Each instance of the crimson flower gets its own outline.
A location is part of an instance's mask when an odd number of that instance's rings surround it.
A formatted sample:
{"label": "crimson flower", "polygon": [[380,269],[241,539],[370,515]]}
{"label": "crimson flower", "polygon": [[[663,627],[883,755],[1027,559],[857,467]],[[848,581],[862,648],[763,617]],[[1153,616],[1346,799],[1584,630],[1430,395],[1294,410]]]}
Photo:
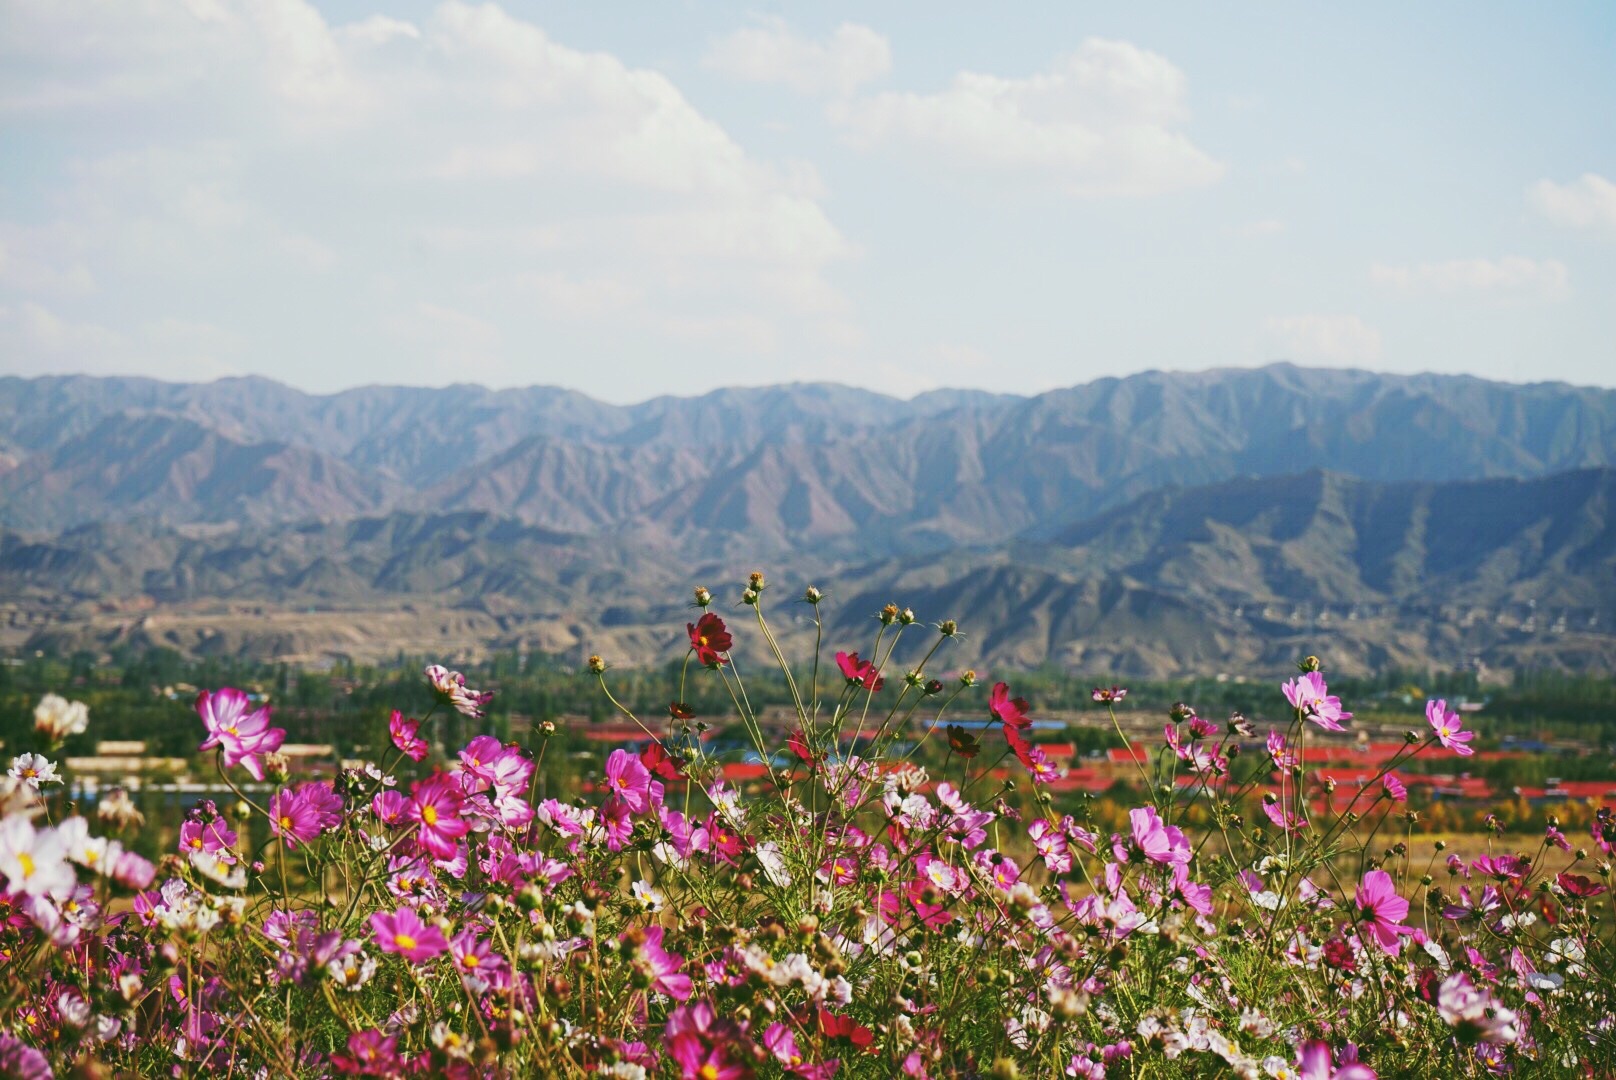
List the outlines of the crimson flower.
{"label": "crimson flower", "polygon": [[729,651],[732,646],[733,640],[722,619],[714,613],[709,612],[702,615],[697,622],[687,624],[691,650],[695,652],[699,662],[712,669],[728,662],[721,654]]}
{"label": "crimson flower", "polygon": [[679,762],[669,755],[661,743],[653,741],[646,744],[640,755],[640,762],[651,774],[666,780],[676,780],[683,775]]}
{"label": "crimson flower", "polygon": [[872,693],[880,691],[884,685],[884,677],[878,671],[872,662],[862,660],[857,652],[847,653],[838,651],[834,657],[848,685],[862,685]]}
{"label": "crimson flower", "polygon": [[669,715],[671,719],[680,721],[692,719],[696,716],[694,708],[683,702],[674,701],[669,704]]}
{"label": "crimson flower", "polygon": [[787,746],[804,762],[810,765],[815,764],[815,757],[807,741],[805,733],[800,726],[791,732],[787,740]]}

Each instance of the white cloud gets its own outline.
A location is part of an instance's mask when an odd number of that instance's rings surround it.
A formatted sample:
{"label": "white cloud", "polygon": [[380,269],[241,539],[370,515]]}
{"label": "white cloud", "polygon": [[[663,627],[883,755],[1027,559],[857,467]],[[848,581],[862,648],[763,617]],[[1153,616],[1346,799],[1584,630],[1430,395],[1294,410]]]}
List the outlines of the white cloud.
{"label": "white cloud", "polygon": [[866,26],[844,22],[824,41],[815,41],[795,33],[783,19],[771,18],[754,27],[744,28],[713,42],[703,59],[703,66],[743,81],[784,85],[804,95],[848,96],[861,85],[887,74],[891,68],[891,50],[886,37]]}
{"label": "white cloud", "polygon": [[1616,183],[1597,174],[1586,173],[1572,183],[1560,184],[1548,179],[1540,180],[1527,190],[1528,204],[1547,220],[1561,226],[1597,232],[1616,237]]}
{"label": "white cloud", "polygon": [[1267,359],[1275,357],[1307,363],[1340,364],[1370,363],[1380,359],[1382,344],[1379,332],[1356,315],[1305,314],[1267,318],[1262,327],[1262,345]]}
{"label": "white cloud", "polygon": [[[631,67],[609,53],[574,50],[495,5],[446,1],[415,23],[381,15],[333,26],[306,0],[191,0],[184,4],[65,0],[19,6],[0,38],[0,116],[11,131],[76,135],[117,126],[119,140],[90,139],[83,151],[64,156],[50,202],[30,200],[31,221],[0,211],[0,302],[14,311],[49,299],[65,323],[99,326],[134,343],[177,297],[217,297],[258,363],[330,349],[391,350],[402,373],[443,362],[459,334],[482,370],[534,352],[558,326],[595,318],[610,332],[652,335],[667,327],[744,327],[741,340],[811,352],[845,336],[850,303],[827,276],[834,264],[858,254],[825,212],[823,183],[806,163],[760,160],[656,71]],[[296,345],[263,335],[288,311],[298,311]],[[55,301],[92,292],[117,304]],[[844,53],[857,36],[839,33],[830,42]],[[840,313],[841,324],[822,331],[824,312]],[[322,308],[329,335],[308,328]],[[52,363],[75,362],[59,349]]]}
{"label": "white cloud", "polygon": [[1195,145],[1181,130],[1188,118],[1185,75],[1166,58],[1127,43],[1090,38],[1046,72],[1019,79],[961,71],[945,90],[934,94],[886,93],[835,107],[831,113],[855,144],[866,148],[902,142],[932,153],[952,165],[1037,176],[1075,196],[1149,195],[1206,185],[1222,177],[1224,166]]}
{"label": "white cloud", "polygon": [[242,373],[232,360],[242,346],[237,336],[209,324],[169,318],[147,321],[126,334],[89,321],[74,321],[30,300],[16,305],[0,305],[0,373],[28,376],[81,372],[100,375],[147,375],[179,381],[205,381]]}
{"label": "white cloud", "polygon": [[1564,296],[1569,282],[1569,273],[1564,263],[1551,259],[1540,260],[1517,256],[1509,256],[1494,260],[1479,258],[1420,264],[1413,266],[1395,266],[1377,263],[1370,267],[1370,277],[1375,284],[1413,295],[1433,293],[1452,295],[1466,293],[1527,294],[1550,298]]}
{"label": "white cloud", "polygon": [[1228,227],[1225,231],[1234,236],[1244,238],[1278,235],[1284,231],[1286,227],[1284,221],[1276,218],[1265,218],[1251,221]]}

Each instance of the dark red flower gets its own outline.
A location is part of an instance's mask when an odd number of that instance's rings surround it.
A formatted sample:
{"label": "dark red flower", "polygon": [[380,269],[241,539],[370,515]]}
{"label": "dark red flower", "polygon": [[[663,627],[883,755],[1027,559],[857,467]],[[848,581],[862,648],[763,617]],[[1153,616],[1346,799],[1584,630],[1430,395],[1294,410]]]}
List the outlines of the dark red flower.
{"label": "dark red flower", "polygon": [[1556,879],[1558,885],[1570,896],[1582,898],[1588,898],[1600,895],[1607,891],[1606,886],[1597,883],[1585,876],[1567,873],[1560,873]]}
{"label": "dark red flower", "polygon": [[671,719],[681,721],[695,718],[695,710],[689,705],[683,702],[670,702],[669,713]]}
{"label": "dark red flower", "polygon": [[857,652],[849,653],[839,652],[834,655],[838,665],[849,685],[862,685],[872,693],[880,691],[884,685],[884,678],[870,661],[861,660]]}
{"label": "dark red flower", "polygon": [[702,615],[696,623],[686,624],[691,646],[700,662],[709,667],[715,668],[727,662],[721,654],[730,651],[733,640],[721,618],[716,614],[709,612]]}
{"label": "dark red flower", "polygon": [[960,756],[967,759],[973,758],[980,752],[980,744],[976,737],[960,726],[951,724],[947,726],[946,730],[951,751]]}

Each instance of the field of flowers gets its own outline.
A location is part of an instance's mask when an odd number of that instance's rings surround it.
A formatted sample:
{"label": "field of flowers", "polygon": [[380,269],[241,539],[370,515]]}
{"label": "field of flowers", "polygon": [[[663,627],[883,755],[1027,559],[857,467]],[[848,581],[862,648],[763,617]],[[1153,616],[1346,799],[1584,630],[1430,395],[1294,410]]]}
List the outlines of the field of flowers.
{"label": "field of flowers", "polygon": [[[117,794],[84,809],[67,804],[52,755],[91,721],[84,707],[50,694],[35,712],[38,746],[14,757],[0,791],[0,964],[0,1077],[110,1076],[791,1077],[1331,1077],[1616,1075],[1616,974],[1609,884],[1616,815],[1598,807],[1589,836],[1549,830],[1528,852],[1488,838],[1468,861],[1399,835],[1409,813],[1396,769],[1421,754],[1470,755],[1470,733],[1443,700],[1346,810],[1308,801],[1300,761],[1311,731],[1343,729],[1352,719],[1314,657],[1274,690],[1291,722],[1264,733],[1238,715],[1214,721],[1176,704],[1138,766],[1146,800],[1114,824],[1056,812],[1045,786],[1060,775],[1033,740],[1028,706],[1005,682],[942,672],[961,629],[889,605],[874,622],[869,650],[787,660],[769,629],[766,580],[755,573],[740,594],[742,620],[784,672],[798,722],[783,746],[769,744],[730,652],[735,632],[698,588],[687,657],[662,717],[623,712],[644,738],[609,755],[598,788],[571,802],[535,794],[546,732],[524,748],[483,734],[447,754],[432,737],[445,714],[479,719],[489,699],[440,666],[425,671],[434,704],[418,719],[394,712],[389,754],[326,780],[289,784],[270,708],[227,686],[199,695],[197,736],[239,798],[188,808],[158,865],[125,847],[140,811]],[[767,775],[743,791],[725,784],[695,734],[704,721],[684,701],[693,679],[718,680],[750,735]],[[1225,783],[1240,752],[1268,755],[1254,782]],[[1095,708],[1111,710],[1127,691],[1095,688]],[[243,776],[276,786],[267,800],[240,789]],[[606,664],[589,664],[614,707]],[[820,591],[801,595],[817,621]]]}

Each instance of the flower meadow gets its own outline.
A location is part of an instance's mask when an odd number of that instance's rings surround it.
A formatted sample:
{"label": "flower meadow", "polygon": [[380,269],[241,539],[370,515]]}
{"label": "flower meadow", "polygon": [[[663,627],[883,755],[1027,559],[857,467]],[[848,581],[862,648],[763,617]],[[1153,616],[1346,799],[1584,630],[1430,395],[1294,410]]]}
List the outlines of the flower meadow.
{"label": "flower meadow", "polygon": [[[127,795],[69,806],[52,753],[91,721],[83,707],[50,694],[35,712],[39,744],[15,755],[0,791],[1,1076],[506,1077],[852,1078],[1229,1076],[1351,1080],[1409,1076],[1608,1076],[1616,1074],[1616,987],[1609,867],[1616,820],[1605,806],[1582,836],[1551,827],[1531,851],[1508,850],[1490,833],[1469,859],[1414,840],[1398,767],[1421,755],[1469,755],[1471,734],[1443,700],[1427,703],[1427,723],[1347,806],[1310,801],[1300,765],[1308,739],[1350,729],[1352,716],[1313,657],[1272,689],[1278,723],[1208,718],[1175,704],[1155,745],[1131,745],[1114,715],[1125,688],[1094,689],[1138,772],[1138,804],[1105,821],[1088,802],[1066,808],[1051,790],[1062,774],[1035,741],[1034,710],[1004,681],[946,669],[961,630],[888,605],[872,623],[872,640],[788,660],[765,617],[767,582],[754,573],[727,623],[704,588],[666,714],[644,718],[617,704],[606,663],[589,660],[602,692],[644,736],[610,752],[595,780],[571,798],[539,797],[544,728],[525,747],[482,735],[447,751],[434,737],[448,715],[479,721],[490,698],[441,666],[426,669],[420,718],[395,711],[380,760],[346,764],[333,779],[290,781],[270,706],[228,686],[199,694],[196,735],[236,797],[192,805],[165,828],[173,847],[154,864],[127,845],[143,822]],[[697,678],[722,685],[762,767],[755,783],[726,784],[686,693]],[[781,738],[752,710],[733,646],[743,631],[781,668],[795,721]],[[801,595],[818,628],[820,591]]]}

